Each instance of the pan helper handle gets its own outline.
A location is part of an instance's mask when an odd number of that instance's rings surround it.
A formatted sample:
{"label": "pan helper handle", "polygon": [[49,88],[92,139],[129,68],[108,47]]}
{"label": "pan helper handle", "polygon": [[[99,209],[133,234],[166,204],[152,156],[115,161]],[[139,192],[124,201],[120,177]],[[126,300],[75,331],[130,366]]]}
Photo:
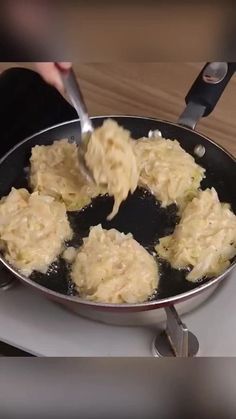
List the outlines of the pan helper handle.
{"label": "pan helper handle", "polygon": [[214,109],[227,85],[236,70],[236,62],[226,63],[228,62],[212,62],[206,64],[203,68],[191,87],[185,98],[186,105],[187,105],[184,111],[179,118],[178,123],[189,128],[194,129],[201,117],[208,116]]}
{"label": "pan helper handle", "polygon": [[154,356],[163,357],[183,357],[183,358],[196,356],[198,352],[199,348],[199,344],[197,339],[195,335],[189,331],[185,324],[181,320],[174,306],[168,306],[164,308],[167,316],[166,329],[160,332],[155,338],[153,342],[153,352]]}

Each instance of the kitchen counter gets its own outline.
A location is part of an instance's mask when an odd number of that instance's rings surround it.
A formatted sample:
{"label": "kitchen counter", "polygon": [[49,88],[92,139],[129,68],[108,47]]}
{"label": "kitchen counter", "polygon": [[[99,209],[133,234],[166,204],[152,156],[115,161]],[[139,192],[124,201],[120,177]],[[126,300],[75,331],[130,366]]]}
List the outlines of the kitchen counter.
{"label": "kitchen counter", "polygon": [[[152,343],[162,324],[143,327],[123,327],[103,324],[83,318],[53,303],[27,287],[20,284],[8,290],[0,293],[0,339],[8,344],[37,356],[52,357],[96,356],[103,357],[115,356],[148,357],[153,356],[152,349]],[[192,312],[182,316],[182,319],[187,326],[198,338],[200,345],[199,356],[217,356],[228,357],[236,355],[235,316],[236,272],[224,281],[208,299]]]}

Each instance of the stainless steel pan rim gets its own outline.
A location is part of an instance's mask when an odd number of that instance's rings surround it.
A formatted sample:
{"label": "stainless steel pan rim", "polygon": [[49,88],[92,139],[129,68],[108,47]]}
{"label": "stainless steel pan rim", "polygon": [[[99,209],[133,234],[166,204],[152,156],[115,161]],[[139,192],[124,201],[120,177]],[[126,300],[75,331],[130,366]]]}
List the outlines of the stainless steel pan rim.
{"label": "stainless steel pan rim", "polygon": [[[189,128],[176,123],[161,119],[152,117],[146,117],[131,115],[115,114],[110,115],[104,115],[94,116],[90,119],[116,118],[138,119],[147,120],[168,124],[182,129],[186,131],[193,132],[205,139],[220,149],[226,154],[236,163],[236,158],[227,150],[222,146],[208,137],[203,134]],[[56,124],[45,129],[41,130],[30,136],[26,138],[19,143],[18,143],[7,152],[0,160],[0,164],[16,149],[33,138],[52,129],[71,124],[77,122],[79,123],[79,118],[75,119]]]}
{"label": "stainless steel pan rim", "polygon": [[51,290],[38,284],[30,279],[23,276],[13,268],[0,256],[0,260],[11,272],[25,283],[37,289],[47,295],[54,297],[58,300],[65,301],[82,304],[85,306],[93,307],[95,309],[109,309],[113,310],[113,311],[117,309],[125,311],[132,310],[150,310],[163,307],[170,305],[179,303],[191,297],[193,297],[213,285],[220,281],[226,276],[235,268],[235,261],[226,271],[216,278],[192,290],[178,295],[173,297],[169,297],[164,299],[158,300],[148,301],[144,303],[128,304],[129,303],[121,304],[98,303],[96,302],[90,301],[74,296],[68,296]]}
{"label": "stainless steel pan rim", "polygon": [[[166,298],[159,300],[148,301],[144,303],[130,304],[119,304],[99,303],[85,300],[79,297],[64,295],[40,285],[30,279],[23,276],[10,265],[0,256],[0,260],[11,272],[25,283],[37,289],[47,295],[50,296],[59,301],[78,303],[98,310],[109,309],[113,311],[119,310],[126,311],[150,310],[163,307],[180,302],[196,295],[220,281],[234,269],[236,263],[236,259],[227,270],[217,277],[201,285],[194,289],[175,296]],[[92,117],[92,119],[115,118],[120,118],[137,119],[148,120],[167,124],[181,128],[192,133],[192,129],[182,126],[179,124],[155,118],[130,115],[106,115],[102,116],[98,116]],[[25,143],[38,135],[46,132],[58,127],[73,124],[71,123],[79,122],[79,119],[74,119],[44,129],[25,139],[16,145],[3,156],[0,160],[0,164],[15,150]],[[196,134],[205,139],[220,149],[232,159],[235,164],[236,160],[233,155],[226,150],[221,146],[206,136],[194,131]]]}

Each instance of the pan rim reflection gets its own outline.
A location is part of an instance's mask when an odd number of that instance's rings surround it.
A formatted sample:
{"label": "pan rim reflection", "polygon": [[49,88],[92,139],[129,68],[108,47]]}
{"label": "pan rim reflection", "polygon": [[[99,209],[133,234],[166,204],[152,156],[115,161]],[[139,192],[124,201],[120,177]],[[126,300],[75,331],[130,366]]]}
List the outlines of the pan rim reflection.
{"label": "pan rim reflection", "polygon": [[114,312],[116,309],[122,309],[125,313],[126,309],[141,309],[144,311],[151,309],[160,308],[170,305],[182,302],[183,301],[198,294],[216,283],[221,281],[224,277],[228,276],[230,272],[234,269],[236,264],[236,259],[227,270],[217,277],[213,279],[209,279],[206,283],[202,284],[191,290],[171,297],[164,298],[159,300],[147,301],[143,303],[137,303],[131,304],[127,303],[121,304],[116,304],[96,302],[86,300],[81,298],[77,296],[70,296],[51,290],[46,287],[42,286],[30,279],[22,275],[9,264],[5,260],[1,255],[0,258],[0,262],[7,268],[17,277],[24,282],[45,293],[53,296],[60,300],[65,300],[76,303],[77,302],[90,307],[92,306],[98,309],[109,308],[113,309]]}
{"label": "pan rim reflection", "polygon": [[[91,117],[92,120],[95,119],[113,118],[120,119],[118,118],[137,119],[148,120],[156,122],[168,124],[182,129],[189,132],[194,133],[205,139],[215,146],[221,150],[233,160],[233,162],[236,162],[236,158],[227,150],[221,145],[207,136],[197,131],[177,123],[162,119],[151,117],[144,117],[136,115],[120,114],[112,114],[110,115],[103,115],[95,116]],[[62,126],[69,125],[76,122],[78,122],[81,120],[78,118],[74,119],[50,126],[33,134],[33,135],[29,136],[11,148],[0,160],[0,164],[14,151],[22,145],[37,136],[53,129],[58,128]]]}

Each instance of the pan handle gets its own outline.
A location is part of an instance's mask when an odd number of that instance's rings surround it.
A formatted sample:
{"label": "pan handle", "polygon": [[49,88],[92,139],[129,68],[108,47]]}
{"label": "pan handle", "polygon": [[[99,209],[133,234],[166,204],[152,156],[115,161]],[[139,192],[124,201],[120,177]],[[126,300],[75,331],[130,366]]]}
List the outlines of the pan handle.
{"label": "pan handle", "polygon": [[201,117],[207,116],[212,112],[236,69],[236,62],[212,62],[206,64],[203,68],[191,87],[185,98],[186,105],[187,105],[185,109],[178,119],[178,123],[189,128],[194,129]]}
{"label": "pan handle", "polygon": [[173,356],[178,357],[192,357],[196,355],[199,349],[199,344],[197,339],[195,335],[189,331],[185,324],[181,320],[174,306],[166,306],[165,309],[167,317],[166,329],[160,332],[156,337],[153,342],[153,350],[154,356],[165,357]]}

